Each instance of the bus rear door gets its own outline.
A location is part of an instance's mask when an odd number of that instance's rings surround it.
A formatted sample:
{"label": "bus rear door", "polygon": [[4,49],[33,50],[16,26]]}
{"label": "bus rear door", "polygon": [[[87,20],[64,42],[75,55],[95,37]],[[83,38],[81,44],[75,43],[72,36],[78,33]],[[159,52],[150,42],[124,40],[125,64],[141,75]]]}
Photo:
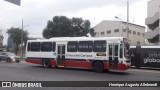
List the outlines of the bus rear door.
{"label": "bus rear door", "polygon": [[109,53],[108,51],[109,59],[109,68],[112,69],[118,69],[119,61],[118,62],[119,58],[119,53],[118,55],[119,48],[119,44],[117,43],[109,43],[108,46]]}
{"label": "bus rear door", "polygon": [[66,48],[65,44],[58,44],[57,47],[58,50],[56,51],[58,52],[57,59],[57,66],[60,67],[64,67],[65,59],[65,46]]}

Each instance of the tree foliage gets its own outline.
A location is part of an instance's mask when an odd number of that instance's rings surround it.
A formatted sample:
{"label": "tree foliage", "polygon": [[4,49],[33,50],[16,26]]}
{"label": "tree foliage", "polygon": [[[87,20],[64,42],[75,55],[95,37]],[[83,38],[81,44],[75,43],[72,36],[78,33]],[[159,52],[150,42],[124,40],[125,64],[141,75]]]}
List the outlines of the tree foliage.
{"label": "tree foliage", "polygon": [[84,20],[81,18],[77,18],[73,17],[72,19],[68,18],[65,16],[54,16],[52,22],[50,19],[47,23],[47,25],[43,31],[43,36],[44,38],[59,37],[76,37],[83,36],[87,36],[88,33],[90,33],[90,21],[88,20]]}
{"label": "tree foliage", "polygon": [[26,31],[22,31],[22,29],[18,28],[11,27],[11,28],[7,30],[7,32],[10,38],[14,39],[13,40],[15,53],[17,54],[18,50],[19,50],[18,47],[20,46],[21,42],[21,35],[23,32],[23,41],[25,44],[28,39],[28,32]]}
{"label": "tree foliage", "polygon": [[89,32],[92,37],[94,37],[96,34],[94,28],[90,28],[90,32]]}

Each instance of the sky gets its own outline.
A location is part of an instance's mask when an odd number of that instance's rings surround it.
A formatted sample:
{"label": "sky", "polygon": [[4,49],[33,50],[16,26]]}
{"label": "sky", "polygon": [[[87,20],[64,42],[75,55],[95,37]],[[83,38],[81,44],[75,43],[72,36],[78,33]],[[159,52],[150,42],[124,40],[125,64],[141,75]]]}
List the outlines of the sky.
{"label": "sky", "polygon": [[[115,18],[115,16],[119,17],[122,21],[127,21],[127,0],[21,0],[21,6],[18,6],[3,0],[0,0],[0,29],[2,32],[4,37],[3,44],[6,45],[8,36],[6,33],[8,28],[14,27],[18,28],[17,27],[21,28],[22,26],[22,20],[23,18],[23,22],[24,30],[28,30],[30,38],[31,37],[42,37],[42,33],[47,24],[47,21],[50,20],[55,16],[66,16],[69,18],[75,17],[79,18],[83,18],[85,20],[90,20],[91,24],[91,27],[93,27],[100,23],[101,21],[106,20],[113,20],[117,21],[119,20]],[[150,1],[148,0],[128,0],[129,2],[129,22],[132,23],[145,26],[145,19],[147,16],[147,1]]]}

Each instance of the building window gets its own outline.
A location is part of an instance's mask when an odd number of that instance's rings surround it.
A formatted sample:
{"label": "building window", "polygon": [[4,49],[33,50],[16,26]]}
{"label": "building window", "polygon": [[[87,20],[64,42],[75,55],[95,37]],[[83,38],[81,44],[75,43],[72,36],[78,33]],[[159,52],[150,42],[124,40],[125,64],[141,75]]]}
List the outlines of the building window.
{"label": "building window", "polygon": [[104,35],[104,32],[101,32],[101,35]]}
{"label": "building window", "polygon": [[114,32],[119,32],[119,29],[115,29]]}
{"label": "building window", "polygon": [[133,31],[133,34],[136,35],[136,31]]}
{"label": "building window", "polygon": [[140,32],[138,32],[137,35],[140,35]]}
{"label": "building window", "polygon": [[123,29],[123,32],[126,32],[126,29]]}
{"label": "building window", "polygon": [[107,31],[107,34],[110,34],[111,32],[111,30]]}
{"label": "building window", "polygon": [[68,41],[67,47],[67,51],[70,52],[77,52],[78,42],[76,41],[70,41],[69,43]]}
{"label": "building window", "polygon": [[132,31],[130,29],[129,31],[130,35]]}

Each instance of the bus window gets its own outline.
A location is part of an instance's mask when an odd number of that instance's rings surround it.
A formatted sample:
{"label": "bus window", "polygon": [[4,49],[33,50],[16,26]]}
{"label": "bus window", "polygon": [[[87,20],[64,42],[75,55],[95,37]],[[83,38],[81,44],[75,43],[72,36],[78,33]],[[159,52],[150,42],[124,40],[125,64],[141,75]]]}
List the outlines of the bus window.
{"label": "bus window", "polygon": [[120,44],[120,58],[123,58],[123,44]]}
{"label": "bus window", "polygon": [[55,52],[56,44],[54,41],[52,44],[52,51]]}
{"label": "bus window", "polygon": [[115,45],[115,56],[118,56],[118,45]]}
{"label": "bus window", "polygon": [[109,56],[112,56],[112,47],[114,46],[110,45],[109,46]]}
{"label": "bus window", "polygon": [[94,47],[93,51],[96,52],[106,52],[106,41],[94,41]]}
{"label": "bus window", "polygon": [[40,42],[32,42],[31,45],[31,51],[40,51]]}
{"label": "bus window", "polygon": [[80,41],[79,44],[78,51],[81,52],[92,52],[93,46],[93,42],[91,41]]}
{"label": "bus window", "polygon": [[31,47],[30,42],[28,44],[27,51],[31,51]]}
{"label": "bus window", "polygon": [[78,42],[76,41],[69,41],[67,45],[67,51],[70,52],[77,52]]}
{"label": "bus window", "polygon": [[124,46],[124,54],[125,58],[129,59],[129,49],[130,45],[127,43],[125,43]]}
{"label": "bus window", "polygon": [[50,52],[52,49],[52,42],[42,42],[41,47],[41,51],[43,51]]}

